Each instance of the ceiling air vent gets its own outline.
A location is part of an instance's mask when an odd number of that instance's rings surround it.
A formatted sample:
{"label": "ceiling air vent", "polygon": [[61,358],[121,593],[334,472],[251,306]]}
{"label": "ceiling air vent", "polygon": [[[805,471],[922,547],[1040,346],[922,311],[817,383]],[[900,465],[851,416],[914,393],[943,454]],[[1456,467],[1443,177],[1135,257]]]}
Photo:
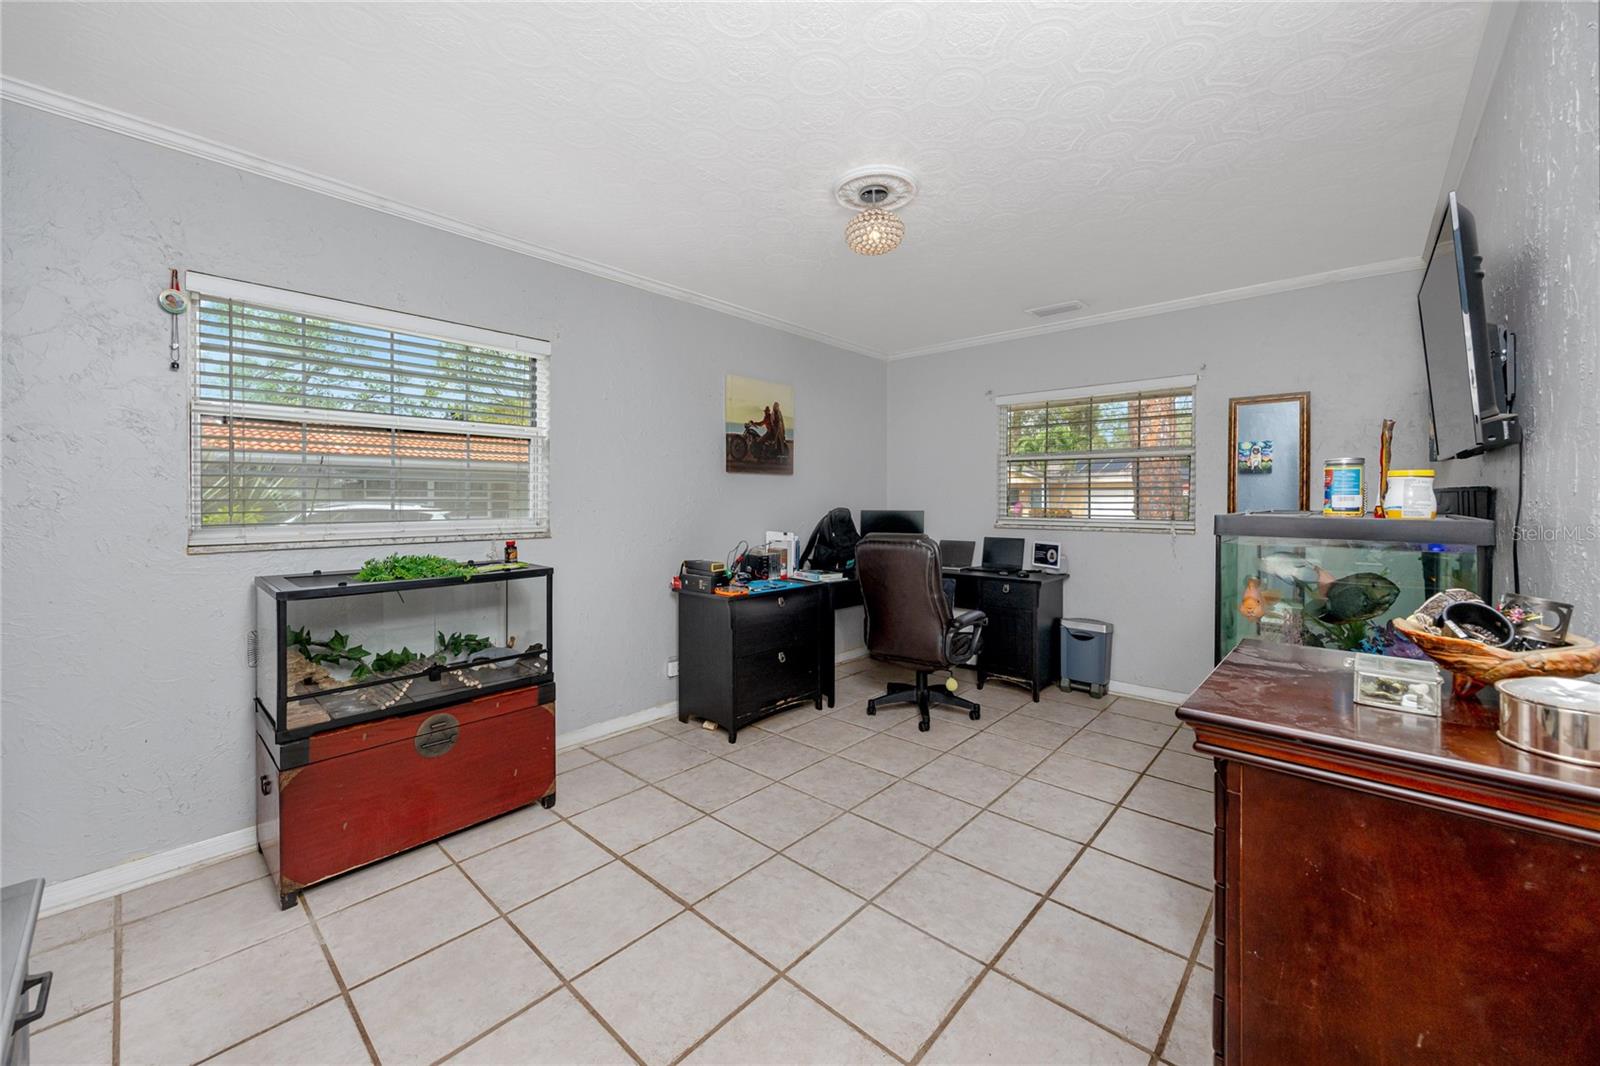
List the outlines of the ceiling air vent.
{"label": "ceiling air vent", "polygon": [[1039,318],[1049,318],[1082,310],[1086,306],[1082,300],[1070,300],[1064,302],[1027,309],[1026,313]]}

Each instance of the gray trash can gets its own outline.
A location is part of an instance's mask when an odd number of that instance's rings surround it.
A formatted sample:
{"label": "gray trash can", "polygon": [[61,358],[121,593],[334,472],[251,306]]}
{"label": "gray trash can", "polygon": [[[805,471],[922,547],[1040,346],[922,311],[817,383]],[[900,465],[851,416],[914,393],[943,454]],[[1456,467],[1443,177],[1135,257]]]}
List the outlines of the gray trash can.
{"label": "gray trash can", "polygon": [[1088,618],[1070,618],[1061,620],[1060,647],[1060,689],[1083,688],[1096,698],[1104,697],[1109,682],[1113,627],[1112,623]]}

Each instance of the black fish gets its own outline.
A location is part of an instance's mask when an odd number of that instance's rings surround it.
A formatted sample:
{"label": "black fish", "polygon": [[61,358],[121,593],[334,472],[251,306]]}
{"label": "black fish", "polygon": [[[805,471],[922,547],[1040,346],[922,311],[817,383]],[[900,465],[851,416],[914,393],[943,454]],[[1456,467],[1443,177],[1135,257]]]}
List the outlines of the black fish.
{"label": "black fish", "polygon": [[1399,587],[1381,574],[1363,572],[1340,578],[1331,584],[1316,616],[1322,623],[1335,624],[1366,620],[1383,613],[1394,603],[1399,594]]}

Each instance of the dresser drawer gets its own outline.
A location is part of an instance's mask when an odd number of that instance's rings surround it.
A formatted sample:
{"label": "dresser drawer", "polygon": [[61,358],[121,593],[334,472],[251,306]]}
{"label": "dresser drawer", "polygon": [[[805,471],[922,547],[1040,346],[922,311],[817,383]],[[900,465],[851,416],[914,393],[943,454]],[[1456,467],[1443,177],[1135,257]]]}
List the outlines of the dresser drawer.
{"label": "dresser drawer", "polygon": [[981,582],[978,589],[977,608],[985,612],[1032,612],[1037,602],[1039,585],[1033,581],[992,579]]}
{"label": "dresser drawer", "polygon": [[813,695],[817,691],[819,662],[816,643],[811,640],[801,640],[787,646],[740,654],[735,660],[734,697],[735,706],[741,717],[759,708],[779,701]]}
{"label": "dresser drawer", "polygon": [[741,657],[760,651],[776,650],[811,641],[819,623],[821,598],[807,590],[800,595],[770,594],[735,601],[731,609],[735,657]]}

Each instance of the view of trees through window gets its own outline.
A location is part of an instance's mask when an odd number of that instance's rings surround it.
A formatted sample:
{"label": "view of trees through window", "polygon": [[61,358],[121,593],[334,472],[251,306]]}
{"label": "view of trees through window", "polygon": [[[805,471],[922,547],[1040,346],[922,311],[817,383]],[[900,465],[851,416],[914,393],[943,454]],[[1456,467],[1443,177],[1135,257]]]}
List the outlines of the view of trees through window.
{"label": "view of trees through window", "polygon": [[1003,456],[1001,521],[1059,521],[1172,524],[1192,522],[1193,390],[1181,389],[1010,405],[1002,408]]}
{"label": "view of trees through window", "polygon": [[332,524],[529,518],[532,505],[532,479],[542,465],[543,427],[539,425],[539,369],[536,357],[202,295],[196,299],[194,392],[198,525]]}

